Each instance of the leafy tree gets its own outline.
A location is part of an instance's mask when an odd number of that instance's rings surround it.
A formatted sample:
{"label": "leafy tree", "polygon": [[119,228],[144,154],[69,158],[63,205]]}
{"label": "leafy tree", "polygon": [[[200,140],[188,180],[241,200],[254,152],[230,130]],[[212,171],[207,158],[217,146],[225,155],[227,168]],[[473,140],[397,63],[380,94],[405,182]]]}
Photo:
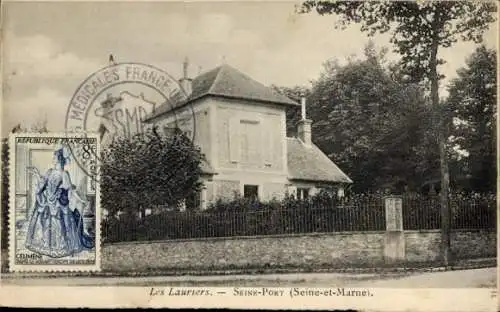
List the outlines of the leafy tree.
{"label": "leafy tree", "polygon": [[496,51],[480,46],[469,58],[466,63],[466,67],[458,70],[458,77],[451,82],[449,88],[448,106],[452,109],[452,115],[457,123],[452,131],[453,142],[459,146],[461,150],[465,150],[468,156],[457,157],[456,161],[460,164],[460,176],[470,176],[469,185],[470,189],[481,192],[494,191],[496,183],[496,138],[495,134],[497,93],[496,95],[497,77]]}
{"label": "leafy tree", "polygon": [[[439,81],[442,76],[438,72],[438,65],[445,63],[438,56],[440,47],[449,47],[459,40],[480,42],[484,32],[495,19],[493,14],[496,10],[496,4],[492,2],[450,1],[424,1],[420,2],[400,1],[379,2],[375,1],[323,1],[312,0],[304,2],[300,8],[300,12],[309,12],[315,9],[318,14],[337,14],[340,18],[340,26],[344,27],[351,23],[360,23],[362,31],[366,31],[370,35],[392,31],[391,41],[394,45],[395,49],[401,56],[404,69],[414,81],[427,81],[430,85],[430,92],[432,104],[436,108],[440,106],[439,89]],[[449,184],[448,159],[443,131],[444,125],[441,120],[436,120],[437,139],[439,147],[441,178],[441,192],[443,259],[444,265],[448,264],[450,257],[450,240],[449,236],[451,219],[448,200]],[[437,119],[440,114],[435,114]]]}
{"label": "leafy tree", "polygon": [[420,86],[404,80],[397,65],[385,65],[385,50],[378,52],[371,42],[366,46],[364,59],[350,58],[346,65],[341,65],[336,59],[326,62],[319,79],[313,83],[313,88],[308,99],[310,116],[313,121],[313,141],[353,179],[355,191],[372,191],[387,188],[400,192],[406,188],[417,189],[426,176],[429,165],[424,161],[428,156],[423,149],[426,129],[429,125],[422,121],[428,120],[429,112]]}
{"label": "leafy tree", "polygon": [[131,138],[117,137],[110,146],[103,151],[101,167],[101,176],[102,204],[111,216],[115,216],[118,212],[123,212],[130,216],[139,213],[144,216],[145,210],[160,205],[167,205],[171,207],[176,207],[186,198],[199,190],[201,186],[199,179],[201,172],[200,165],[202,158],[200,151],[180,130],[168,136],[158,134],[156,129],[149,129],[144,133],[135,135]]}
{"label": "leafy tree", "polygon": [[[313,119],[313,141],[335,161],[355,181],[353,190],[362,192],[389,188],[393,191],[401,191],[405,189],[418,190],[422,183],[431,178],[435,178],[435,172],[437,168],[435,148],[429,148],[433,143],[428,137],[426,130],[431,126],[429,122],[431,111],[424,98],[422,87],[408,80],[398,64],[388,64],[385,59],[386,49],[377,50],[373,42],[369,41],[365,48],[363,59],[349,57],[345,66],[335,58],[326,62],[318,80],[314,81],[312,89],[301,87],[287,88],[274,86],[275,90],[299,102],[302,96],[307,96],[307,117]],[[300,106],[287,111],[287,136],[296,136],[297,122],[300,118]]]}

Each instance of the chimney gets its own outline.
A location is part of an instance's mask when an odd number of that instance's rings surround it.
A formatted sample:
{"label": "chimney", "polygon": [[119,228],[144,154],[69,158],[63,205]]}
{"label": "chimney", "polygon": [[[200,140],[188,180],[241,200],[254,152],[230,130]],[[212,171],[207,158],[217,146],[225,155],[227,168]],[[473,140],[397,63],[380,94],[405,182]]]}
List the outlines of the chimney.
{"label": "chimney", "polygon": [[298,138],[307,146],[311,146],[312,143],[311,138],[311,130],[312,120],[307,119],[306,116],[306,101],[305,97],[301,97],[301,119],[298,123]]}
{"label": "chimney", "polygon": [[192,79],[190,78],[189,77],[188,71],[189,67],[189,61],[187,57],[186,57],[183,63],[183,76],[179,81],[180,84],[182,88],[185,92],[187,96],[190,96],[192,92]]}

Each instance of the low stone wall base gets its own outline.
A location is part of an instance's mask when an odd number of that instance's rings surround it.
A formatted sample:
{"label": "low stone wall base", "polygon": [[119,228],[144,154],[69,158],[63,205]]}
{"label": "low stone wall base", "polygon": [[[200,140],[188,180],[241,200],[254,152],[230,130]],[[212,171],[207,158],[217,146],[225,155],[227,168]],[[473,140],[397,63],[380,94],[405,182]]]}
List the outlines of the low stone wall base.
{"label": "low stone wall base", "polygon": [[[268,270],[284,268],[312,271],[347,268],[368,268],[417,267],[421,264],[438,266],[440,259],[440,231],[405,231],[403,237],[394,238],[398,244],[397,250],[401,250],[401,243],[404,248],[404,254],[397,254],[394,261],[387,258],[387,239],[386,232],[364,232],[269,236],[231,238],[223,239],[219,238],[209,239],[119,243],[103,246],[102,269],[109,272],[130,271],[140,272],[161,270],[172,271],[199,270],[204,271],[231,270]],[[451,237],[452,250],[458,259],[469,259],[496,256],[496,231],[454,231]]]}

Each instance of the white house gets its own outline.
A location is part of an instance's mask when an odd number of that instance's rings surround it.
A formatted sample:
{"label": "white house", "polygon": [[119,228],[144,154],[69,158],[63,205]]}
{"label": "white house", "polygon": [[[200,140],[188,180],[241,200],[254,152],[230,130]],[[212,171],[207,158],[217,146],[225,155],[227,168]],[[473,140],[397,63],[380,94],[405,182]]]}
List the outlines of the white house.
{"label": "white house", "polygon": [[184,76],[180,81],[181,86],[189,96],[185,101],[158,107],[151,115],[146,118],[146,122],[155,124],[165,131],[177,127],[194,138],[194,143],[200,147],[205,156],[205,160],[202,165],[204,187],[197,201],[202,208],[217,198],[230,199],[237,194],[247,197],[257,197],[262,200],[279,199],[287,193],[300,197],[310,196],[324,186],[343,188],[344,184],[352,183],[349,177],[316,146],[311,141],[311,120],[306,119],[305,101],[302,102],[302,119],[298,125],[298,136],[292,138],[286,137],[286,107],[301,105],[287,97],[260,83],[229,65],[222,65],[191,79],[187,77],[188,65],[185,61],[184,68]]}

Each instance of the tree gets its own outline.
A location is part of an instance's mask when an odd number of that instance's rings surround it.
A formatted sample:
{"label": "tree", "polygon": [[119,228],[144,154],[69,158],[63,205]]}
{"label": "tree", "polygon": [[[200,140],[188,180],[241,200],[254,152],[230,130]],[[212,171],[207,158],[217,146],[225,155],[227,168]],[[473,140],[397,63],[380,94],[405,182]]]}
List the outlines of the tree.
{"label": "tree", "polygon": [[[345,66],[337,58],[326,61],[318,79],[312,82],[312,89],[304,87],[273,87],[279,92],[299,102],[302,95],[307,97],[307,115],[313,122],[313,141],[354,180],[353,190],[363,192],[390,189],[399,193],[405,189],[418,191],[423,182],[431,177],[436,168],[435,155],[429,152],[429,141],[426,131],[429,126],[430,113],[421,86],[408,81],[398,64],[388,64],[385,58],[386,48],[378,50],[370,40],[364,48],[364,58],[349,57]],[[300,118],[300,106],[287,111],[287,135],[292,136],[296,135],[297,122]]]}
{"label": "tree", "polygon": [[353,189],[362,192],[379,190],[388,188],[401,193],[406,187],[416,191],[427,175],[428,165],[424,160],[428,156],[422,148],[427,124],[422,122],[427,120],[429,115],[421,87],[404,79],[397,64],[387,65],[385,59],[385,48],[378,52],[371,42],[366,45],[363,59],[350,58],[344,66],[335,58],[326,62],[318,80],[314,81],[312,90],[308,100],[309,106],[308,111],[313,123],[313,141],[354,180]]}
{"label": "tree", "polygon": [[470,56],[466,63],[466,67],[458,70],[458,78],[451,81],[449,88],[449,96],[447,101],[456,124],[451,131],[454,139],[453,141],[462,152],[456,160],[459,164],[460,169],[458,178],[465,176],[470,177],[468,187],[472,190],[483,192],[494,191],[496,186],[496,152],[495,120],[497,97],[496,91],[497,77],[496,51],[481,46]]}
{"label": "tree", "polygon": [[118,212],[123,212],[129,215],[136,215],[140,212],[143,217],[146,209],[159,205],[167,205],[175,207],[194,192],[198,192],[201,186],[199,180],[201,173],[200,165],[202,158],[201,152],[180,130],[168,136],[158,134],[155,128],[129,138],[123,137],[117,137],[110,146],[103,151],[101,167],[101,176],[102,204],[111,216],[115,216]]}
{"label": "tree", "polygon": [[[430,94],[433,107],[440,107],[439,88],[439,81],[441,77],[438,72],[438,65],[443,64],[444,60],[438,58],[439,47],[449,47],[459,40],[480,42],[484,32],[495,19],[493,14],[496,10],[496,4],[492,2],[450,1],[424,1],[420,2],[400,1],[381,2],[371,1],[320,1],[312,0],[304,2],[300,8],[300,12],[309,12],[315,9],[318,14],[337,14],[340,18],[340,26],[344,27],[351,23],[360,23],[362,31],[366,31],[371,36],[377,33],[385,33],[392,30],[391,42],[395,45],[395,51],[401,55],[403,68],[415,81],[427,81],[430,85]],[[447,153],[443,131],[444,125],[441,119],[436,121],[436,128],[440,159],[441,179],[441,190],[440,195],[442,227],[442,257],[444,264],[448,265],[450,258],[450,214],[448,192],[449,194],[449,175]]]}

